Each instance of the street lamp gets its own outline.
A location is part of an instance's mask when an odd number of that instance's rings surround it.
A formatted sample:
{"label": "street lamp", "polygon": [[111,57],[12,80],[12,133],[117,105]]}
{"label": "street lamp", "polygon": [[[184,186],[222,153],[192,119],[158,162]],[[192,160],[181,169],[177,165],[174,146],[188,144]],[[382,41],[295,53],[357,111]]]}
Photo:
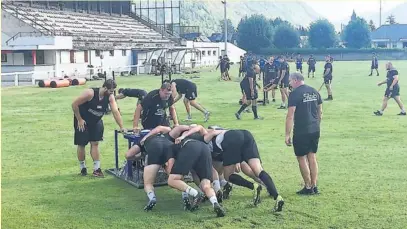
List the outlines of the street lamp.
{"label": "street lamp", "polygon": [[225,55],[227,55],[228,54],[227,49],[227,37],[228,33],[227,29],[228,31],[227,20],[227,15],[226,0],[223,0],[221,1],[224,6],[224,31],[225,29],[224,34],[225,50]]}

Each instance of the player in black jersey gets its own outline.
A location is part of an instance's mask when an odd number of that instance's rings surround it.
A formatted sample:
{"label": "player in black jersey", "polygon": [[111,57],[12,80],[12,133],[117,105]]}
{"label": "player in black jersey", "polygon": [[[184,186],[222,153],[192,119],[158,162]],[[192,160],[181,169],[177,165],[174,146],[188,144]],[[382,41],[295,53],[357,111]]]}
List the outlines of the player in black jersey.
{"label": "player in black jersey", "polygon": [[241,114],[251,103],[254,116],[255,121],[256,120],[262,120],[263,118],[258,116],[257,111],[257,102],[258,94],[256,86],[257,85],[256,80],[256,74],[260,74],[260,68],[257,64],[257,60],[252,60],[251,66],[247,71],[245,78],[243,79],[241,83],[241,87],[247,101],[247,103],[244,103],[235,115],[237,119],[241,120]]}
{"label": "player in black jersey", "polygon": [[376,70],[377,74],[377,76],[379,76],[378,67],[378,62],[377,55],[374,53],[373,53],[371,65],[371,72],[369,76],[372,76],[373,70],[374,69]]}
{"label": "player in black jersey", "polygon": [[280,64],[278,85],[280,85],[280,89],[282,100],[282,102],[279,108],[277,109],[286,109],[286,101],[288,98],[289,94],[288,90],[289,86],[289,80],[290,68],[289,64],[285,59],[285,57],[281,56],[279,59]]}
{"label": "player in black jersey", "polygon": [[124,88],[126,89],[120,88],[118,91],[118,93],[115,98],[117,99],[115,100],[123,99],[127,97],[137,98],[138,100],[137,104],[140,104],[141,102],[147,94],[146,90],[138,89]]}
{"label": "player in black jersey", "polygon": [[266,94],[267,92],[266,97],[268,101],[268,91],[271,90],[272,92],[272,101],[275,102],[275,92],[276,86],[272,86],[275,84],[276,78],[278,81],[278,76],[279,69],[278,65],[273,56],[272,56],[266,64],[265,67],[265,76],[266,74],[265,80],[265,84],[263,87]]}
{"label": "player in black jersey", "polygon": [[87,89],[77,98],[76,98],[72,104],[72,109],[74,113],[74,144],[77,145],[77,154],[80,165],[81,173],[83,176],[87,175],[87,169],[85,165],[85,147],[89,142],[91,146],[91,155],[94,162],[94,169],[93,176],[98,177],[105,177],[100,167],[100,155],[98,143],[103,140],[104,127],[102,118],[107,111],[110,104],[110,107],[116,122],[121,130],[124,131],[122,119],[117,107],[116,101],[113,94],[117,85],[115,81],[111,79],[106,80],[101,88],[95,88]]}
{"label": "player in black jersey", "polygon": [[256,142],[254,138],[250,132],[246,130],[226,130],[210,129],[206,130],[203,126],[198,126],[192,128],[176,140],[176,142],[184,139],[191,135],[198,133],[203,136],[203,141],[212,143],[213,151],[221,155],[223,162],[224,175],[225,179],[234,184],[248,188],[254,191],[254,204],[257,205],[260,201],[260,194],[262,186],[256,184],[248,181],[236,173],[236,164],[243,162],[246,162],[254,173],[256,177],[260,179],[264,184],[266,186],[269,193],[274,199],[276,201],[274,209],[276,211],[282,211],[284,203],[283,198],[279,195],[271,178],[261,165],[261,161]]}
{"label": "player in black jersey", "polygon": [[382,116],[385,109],[386,109],[388,101],[391,98],[395,99],[401,110],[401,111],[398,115],[406,116],[406,111],[402,102],[400,98],[399,74],[398,70],[396,70],[391,62],[388,62],[386,65],[387,75],[387,79],[377,84],[379,86],[386,83],[387,87],[384,96],[381,110],[377,110],[377,111],[373,113],[378,116]]}
{"label": "player in black jersey", "polygon": [[175,125],[178,125],[178,121],[176,111],[174,104],[174,100],[172,96],[172,90],[170,82],[164,82],[159,89],[154,90],[148,93],[140,104],[138,104],[134,115],[133,124],[133,129],[135,133],[139,133],[140,130],[138,126],[139,120],[141,116],[142,125],[144,129],[153,129],[159,125],[166,126],[170,126],[169,120],[167,118],[166,109],[168,108],[171,116]]}
{"label": "player in black jersey", "polygon": [[324,100],[327,100],[325,101],[333,100],[332,91],[332,87],[331,87],[333,76],[332,74],[333,72],[332,58],[329,56],[327,56],[326,59],[326,63],[324,67],[324,74],[323,76],[325,85],[327,90],[328,96],[328,98]]}
{"label": "player in black jersey", "polygon": [[314,58],[312,54],[311,54],[307,62],[308,66],[308,79],[310,75],[310,72],[312,72],[312,78],[314,78],[315,72],[316,59]]}
{"label": "player in black jersey", "polygon": [[[174,147],[174,151],[176,159],[168,179],[168,185],[173,188],[183,192],[186,192],[193,197],[193,205],[191,210],[196,210],[201,202],[203,201],[206,195],[213,206],[214,210],[218,217],[224,217],[225,212],[218,202],[215,192],[211,186],[211,182],[213,179],[213,169],[210,150],[207,144],[206,144],[201,140],[202,136],[196,135],[191,135],[183,139]],[[187,175],[192,169],[198,176],[200,180],[200,187],[205,194],[199,192],[195,189],[186,184],[183,180],[183,176]]]}
{"label": "player in black jersey", "polygon": [[296,70],[301,72],[302,75],[302,66],[304,59],[302,58],[300,54],[298,54],[296,58]]}
{"label": "player in black jersey", "polygon": [[[184,104],[188,115],[186,121],[191,121],[192,118],[190,109],[190,105],[191,105],[204,114],[204,121],[207,122],[209,118],[210,114],[210,112],[208,111],[201,105],[196,101],[197,96],[198,96],[197,92],[197,88],[196,84],[188,80],[184,79],[175,79],[170,82],[172,86],[172,91],[174,100],[174,104],[181,99],[184,94]],[[178,92],[178,96],[176,96],[177,94]]]}

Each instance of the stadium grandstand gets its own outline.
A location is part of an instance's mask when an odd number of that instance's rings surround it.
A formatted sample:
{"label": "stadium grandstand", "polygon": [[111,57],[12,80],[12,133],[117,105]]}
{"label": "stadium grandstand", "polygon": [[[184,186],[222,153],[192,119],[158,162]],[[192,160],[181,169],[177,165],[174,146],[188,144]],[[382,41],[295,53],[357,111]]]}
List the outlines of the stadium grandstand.
{"label": "stadium grandstand", "polygon": [[[212,43],[208,39],[191,41],[185,39],[186,33],[199,32],[199,27],[183,26],[180,20],[181,1],[148,1],[141,0],[137,1],[2,1],[2,77],[5,73],[26,72],[33,79],[42,79],[51,77],[74,76],[90,76],[105,71],[109,73],[113,71],[123,73],[152,73],[156,64],[164,62],[172,66],[176,71],[195,66],[209,66],[216,65],[219,57],[224,51],[224,43]],[[238,57],[245,52],[232,44],[228,46],[228,55]]]}

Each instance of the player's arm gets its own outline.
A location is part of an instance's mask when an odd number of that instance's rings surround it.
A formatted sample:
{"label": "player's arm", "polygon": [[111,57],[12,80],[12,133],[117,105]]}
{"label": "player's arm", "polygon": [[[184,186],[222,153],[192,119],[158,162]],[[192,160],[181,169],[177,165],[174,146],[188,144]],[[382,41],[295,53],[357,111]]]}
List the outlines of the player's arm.
{"label": "player's arm", "polygon": [[394,75],[396,76],[393,76],[393,81],[389,88],[392,89],[393,89],[394,85],[398,82],[398,75]]}
{"label": "player's arm", "polygon": [[249,83],[251,92],[255,93],[254,92],[254,87],[253,78],[249,77],[248,80],[249,78]]}
{"label": "player's arm", "polygon": [[289,140],[293,126],[293,121],[294,115],[296,108],[296,106],[289,106],[288,108],[288,112],[286,116],[286,124],[285,128],[286,144],[287,142],[287,137]]}
{"label": "player's arm", "polygon": [[121,115],[118,109],[118,108],[114,95],[110,95],[109,98],[110,107],[113,115],[116,122],[119,126],[120,130],[123,130],[123,123]]}
{"label": "player's arm", "polygon": [[198,125],[192,128],[188,131],[183,133],[182,136],[178,137],[175,141],[176,144],[179,144],[182,140],[191,135],[195,133],[200,133],[200,135],[205,136],[206,133],[207,135],[207,133],[206,129],[202,126],[200,125]]}
{"label": "player's arm", "polygon": [[171,82],[171,86],[172,94],[173,98],[176,98],[174,101],[175,104],[182,96],[183,95],[178,94],[176,87],[176,83],[174,81],[172,84]]}
{"label": "player's arm", "polygon": [[319,104],[317,108],[318,112],[317,111],[319,121],[321,122],[322,120],[322,104]]}
{"label": "player's arm", "polygon": [[286,73],[286,69],[284,69],[281,71],[281,75],[280,75],[278,84],[282,84],[281,83]]}
{"label": "player's arm", "polygon": [[380,82],[376,85],[381,86],[382,84],[386,84],[387,80],[384,80]]}
{"label": "player's arm", "polygon": [[167,133],[171,131],[171,128],[170,127],[162,126],[157,126],[157,127],[153,129],[145,136],[143,138],[140,142],[141,145],[143,145],[145,140],[149,137],[153,135],[155,135],[161,133]]}
{"label": "player's arm", "polygon": [[216,136],[220,134],[223,131],[221,130],[214,130],[210,132],[207,132],[204,136],[204,141],[208,143],[209,142]]}
{"label": "player's arm", "polygon": [[126,96],[124,94],[120,93],[116,95],[115,98],[117,100],[126,98]]}
{"label": "player's arm", "polygon": [[172,105],[169,107],[169,111],[171,116],[173,120],[173,122],[175,126],[179,125],[178,121],[177,116],[176,110],[174,105]]}
{"label": "player's arm", "polygon": [[139,120],[141,116],[141,112],[143,109],[142,105],[140,104],[138,104],[135,111],[133,119],[133,129],[135,132],[138,128],[138,126]]}
{"label": "player's arm", "polygon": [[175,160],[174,158],[170,158],[165,164],[165,170],[168,175],[170,174],[175,161]]}
{"label": "player's arm", "polygon": [[324,77],[328,76],[331,70],[331,68],[328,68],[325,70]]}
{"label": "player's arm", "polygon": [[92,89],[87,89],[77,98],[73,101],[72,105],[72,109],[77,120],[79,121],[83,120],[83,119],[80,114],[79,110],[79,106],[92,99],[94,95],[94,93]]}

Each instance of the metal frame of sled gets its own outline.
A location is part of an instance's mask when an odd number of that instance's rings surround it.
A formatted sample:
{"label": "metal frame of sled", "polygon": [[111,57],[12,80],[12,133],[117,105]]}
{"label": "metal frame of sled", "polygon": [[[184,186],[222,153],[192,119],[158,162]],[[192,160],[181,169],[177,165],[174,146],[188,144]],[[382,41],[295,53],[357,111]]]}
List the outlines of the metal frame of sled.
{"label": "metal frame of sled", "polygon": [[[119,134],[122,134],[120,131],[116,130],[114,132],[114,138],[115,144],[114,146],[115,168],[105,170],[107,173],[112,175],[119,179],[124,181],[135,187],[140,189],[144,188],[144,179],[143,181],[144,166],[148,160],[148,156],[144,157],[143,155],[141,158],[134,161],[127,161],[120,169],[119,164]],[[150,130],[142,130],[139,135],[136,135],[131,131],[127,133],[123,133],[123,136],[128,142],[128,150],[135,144],[139,143],[140,140],[149,133]],[[163,168],[160,168],[157,174],[154,184],[155,187],[163,186],[167,185],[168,176]],[[187,175],[189,176],[184,176],[184,182],[193,182],[191,174]]]}

